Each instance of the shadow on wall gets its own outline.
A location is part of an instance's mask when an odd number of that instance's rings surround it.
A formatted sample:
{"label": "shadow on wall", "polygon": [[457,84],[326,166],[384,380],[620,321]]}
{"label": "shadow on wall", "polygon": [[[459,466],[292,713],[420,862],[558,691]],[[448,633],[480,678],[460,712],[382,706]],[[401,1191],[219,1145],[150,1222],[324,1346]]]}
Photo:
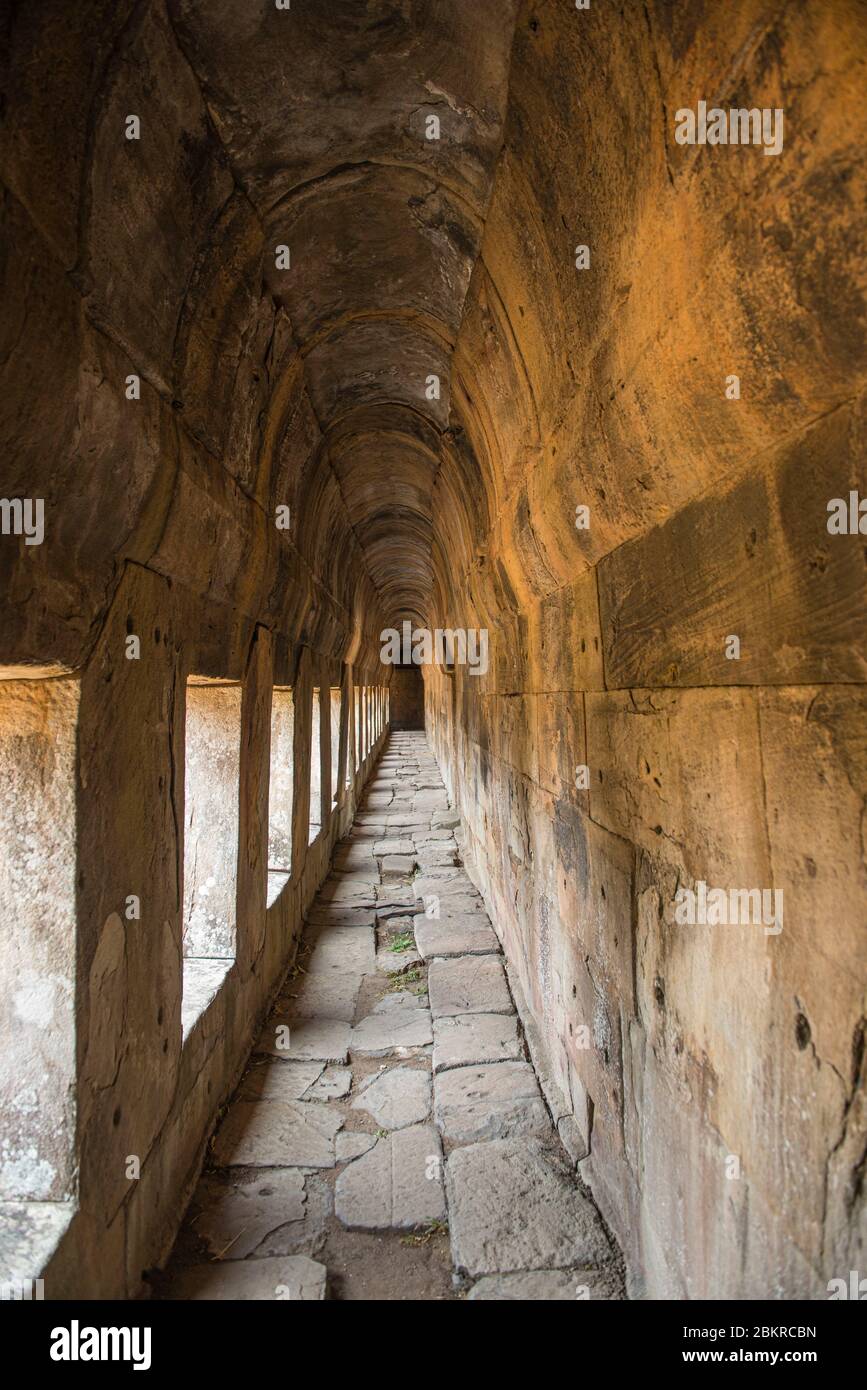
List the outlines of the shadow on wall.
{"label": "shadow on wall", "polygon": [[391,702],[390,725],[393,730],[420,730],[424,728],[424,685],[420,668],[413,664],[394,667],[390,688]]}

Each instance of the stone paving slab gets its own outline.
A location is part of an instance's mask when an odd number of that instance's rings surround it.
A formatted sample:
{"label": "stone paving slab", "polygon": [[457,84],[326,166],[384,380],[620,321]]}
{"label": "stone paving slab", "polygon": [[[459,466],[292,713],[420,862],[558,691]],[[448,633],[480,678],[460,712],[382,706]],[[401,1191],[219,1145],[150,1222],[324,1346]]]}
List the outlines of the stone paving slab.
{"label": "stone paving slab", "polygon": [[439,1072],[451,1068],[521,1059],[522,1053],[518,1030],[518,1020],[516,1014],[476,1014],[441,1017],[434,1020],[433,1070]]}
{"label": "stone paving slab", "polygon": [[500,957],[491,955],[432,960],[428,973],[428,988],[433,1018],[473,1013],[513,1013],[514,1009]]}
{"label": "stone paving slab", "polygon": [[436,957],[452,957],[477,954],[495,954],[500,952],[500,945],[487,919],[481,916],[457,915],[452,917],[432,919],[417,915],[414,922],[414,929],[417,946],[422,957],[427,960]]}
{"label": "stone paving slab", "polygon": [[376,856],[380,857],[394,855],[414,856],[415,846],[411,839],[392,838],[378,841],[374,843],[373,851]]}
{"label": "stone paving slab", "polygon": [[335,1213],[346,1227],[365,1229],[410,1229],[445,1219],[446,1210],[442,1181],[442,1153],[439,1135],[432,1125],[415,1125],[380,1139],[370,1151],[350,1164],[338,1177],[335,1189]]}
{"label": "stone paving slab", "polygon": [[454,867],[456,863],[456,850],[445,847],[433,848],[420,847],[416,850],[415,857],[419,865],[425,872],[430,869],[435,868]]}
{"label": "stone paving slab", "polygon": [[396,1130],[428,1120],[431,1108],[431,1079],[429,1071],[405,1066],[398,1066],[384,1071],[366,1080],[351,1103],[352,1108],[366,1111],[383,1129]]}
{"label": "stone paving slab", "polygon": [[291,1022],[287,1016],[273,1016],[264,1029],[254,1049],[258,1053],[265,1053],[284,1060],[321,1060],[326,1062],[345,1063],[348,1059],[350,1025],[344,1021],[324,1018]]}
{"label": "stone paving slab", "polygon": [[206,1243],[213,1256],[218,1259],[240,1260],[251,1254],[275,1230],[290,1223],[300,1223],[305,1215],[305,1175],[297,1169],[282,1169],[242,1183],[210,1176],[199,1183],[195,1199],[201,1210],[194,1223],[196,1232]]}
{"label": "stone paving slab", "polygon": [[245,1077],[238,1095],[238,1099],[270,1101],[276,1100],[283,1101],[300,1100],[304,1094],[321,1076],[325,1068],[325,1061],[287,1061],[275,1059],[267,1063],[254,1066]]}
{"label": "stone paving slab", "polygon": [[313,948],[304,961],[304,967],[308,976],[328,972],[366,974],[372,971],[375,961],[375,931],[372,925],[366,926],[325,926],[310,932],[309,941]]}
{"label": "stone paving slab", "polygon": [[217,1133],[212,1152],[213,1163],[219,1167],[251,1166],[258,1167],[332,1167],[335,1162],[334,1137],[343,1124],[343,1116],[339,1110],[315,1101],[271,1102],[267,1103],[238,1100],[231,1107]]}
{"label": "stone paving slab", "polygon": [[538,1270],[485,1276],[477,1282],[467,1296],[467,1301],[577,1301],[607,1299],[611,1297],[609,1282],[594,1272],[559,1270]]}
{"label": "stone paving slab", "polygon": [[436,1077],[434,1089],[434,1118],[445,1138],[456,1143],[469,1143],[527,1135],[545,1135],[551,1132],[551,1121],[543,1100],[532,1066],[521,1060],[452,1069],[440,1072]]}
{"label": "stone paving slab", "polygon": [[352,1084],[352,1073],[349,1068],[337,1067],[328,1067],[303,1096],[304,1100],[319,1100],[323,1101],[342,1098],[350,1092]]}
{"label": "stone paving slab", "polygon": [[335,1144],[337,1164],[348,1162],[369,1151],[377,1141],[377,1135],[362,1132],[341,1131],[336,1137]]}
{"label": "stone paving slab", "polygon": [[412,948],[397,953],[387,948],[381,948],[377,951],[376,960],[376,967],[378,971],[387,974],[398,974],[412,966],[421,963],[421,956]]}
{"label": "stone paving slab", "polygon": [[282,997],[292,1021],[325,1017],[351,1023],[355,1017],[356,1005],[362,982],[361,974],[339,974],[332,971],[314,974],[302,974],[293,983],[291,995]]}
{"label": "stone paving slab", "polygon": [[248,1301],[321,1301],[325,1299],[327,1275],[325,1266],[303,1255],[289,1256],[193,1266],[179,1273],[175,1281],[173,1298],[192,1301],[213,1300]]}
{"label": "stone paving slab", "polygon": [[308,931],[317,928],[335,929],[342,928],[356,930],[374,927],[375,919],[375,904],[365,906],[341,904],[336,905],[317,903],[311,909],[307,917],[305,926]]}
{"label": "stone paving slab", "polygon": [[412,855],[388,855],[383,858],[381,871],[383,883],[389,879],[400,879],[405,878],[412,874],[415,862]]}
{"label": "stone paving slab", "polygon": [[363,1055],[382,1056],[399,1048],[416,1047],[433,1042],[433,1036],[430,1009],[420,1006],[417,999],[403,992],[399,995],[387,996],[363,1019],[353,1028],[349,1044],[352,1051]]}
{"label": "stone paving slab", "polygon": [[511,1271],[582,1267],[591,1269],[610,1259],[610,1250],[598,1214],[590,1201],[583,1196],[563,1168],[553,1162],[538,1138],[512,1138],[476,1144],[454,1150],[446,1166],[452,1260],[457,1268],[475,1276]]}

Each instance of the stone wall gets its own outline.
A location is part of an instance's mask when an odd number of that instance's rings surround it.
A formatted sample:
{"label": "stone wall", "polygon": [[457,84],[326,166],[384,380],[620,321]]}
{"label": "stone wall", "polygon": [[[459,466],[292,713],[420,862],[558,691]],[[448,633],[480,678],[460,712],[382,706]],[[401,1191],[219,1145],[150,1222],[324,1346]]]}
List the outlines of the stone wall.
{"label": "stone wall", "polygon": [[[490,673],[428,673],[426,706],[440,764],[468,825],[468,856],[514,970],[580,1167],[628,1255],[635,1291],[676,1298],[825,1296],[826,1280],[865,1265],[865,883],[863,825],[866,785],[863,535],[828,535],[826,502],[864,488],[865,232],[864,110],[856,97],[867,37],[861,6],[841,0],[821,6],[639,4],[585,11],[543,0],[522,6],[513,51],[504,148],[453,362],[451,423],[435,498],[436,624],[490,629]],[[752,148],[678,146],[674,113],[698,102],[785,109],[785,145],[777,158]],[[677,925],[674,894],[701,881],[725,888],[783,890],[784,927]],[[728,375],[740,376],[740,399],[726,398]],[[577,506],[589,506],[589,529],[576,528]],[[589,269],[576,268],[577,246],[589,247]],[[729,636],[740,637],[740,660],[727,658]]]}

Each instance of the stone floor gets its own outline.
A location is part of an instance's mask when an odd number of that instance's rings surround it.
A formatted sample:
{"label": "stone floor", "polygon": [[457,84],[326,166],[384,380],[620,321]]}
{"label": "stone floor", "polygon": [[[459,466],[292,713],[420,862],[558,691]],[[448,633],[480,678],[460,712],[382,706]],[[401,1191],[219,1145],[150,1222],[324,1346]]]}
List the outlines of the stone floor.
{"label": "stone floor", "polygon": [[173,1299],[444,1299],[533,1300],[622,1297],[620,1263],[596,1210],[559,1143],[524,1043],[496,936],[478,894],[460,864],[460,827],[422,733],[394,733],[386,745],[350,835],[337,847],[333,868],[310,912],[298,959],[212,1143],[211,1154],[157,1295]]}

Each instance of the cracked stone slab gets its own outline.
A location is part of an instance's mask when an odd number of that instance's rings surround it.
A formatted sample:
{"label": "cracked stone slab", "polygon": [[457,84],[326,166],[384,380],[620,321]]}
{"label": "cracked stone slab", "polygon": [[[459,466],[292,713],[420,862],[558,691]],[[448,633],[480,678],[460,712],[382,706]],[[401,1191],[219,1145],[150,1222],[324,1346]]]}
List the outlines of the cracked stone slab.
{"label": "cracked stone slab", "polygon": [[446,1171],[452,1255],[455,1266],[473,1276],[509,1271],[596,1267],[611,1255],[598,1214],[590,1201],[583,1196],[559,1164],[553,1161],[537,1138],[512,1138],[471,1145],[456,1150],[449,1158]]}
{"label": "cracked stone slab", "polygon": [[277,1015],[267,1024],[255,1047],[256,1053],[266,1053],[285,1060],[320,1060],[325,1062],[344,1063],[348,1060],[349,1038],[351,1030],[348,1022],[326,1018],[290,1022],[289,1017]]}
{"label": "cracked stone slab", "polygon": [[353,1052],[374,1056],[384,1055],[399,1048],[422,1046],[432,1042],[433,1037],[430,1010],[419,1005],[417,998],[404,992],[395,995],[387,996],[376,1005],[372,1012],[359,1022],[352,1031],[349,1045]]}
{"label": "cracked stone slab", "polygon": [[522,1055],[518,1029],[518,1020],[515,1014],[490,1014],[478,1013],[443,1017],[434,1020],[433,1069],[435,1073],[452,1068],[521,1059]]}
{"label": "cracked stone slab", "polygon": [[429,1071],[405,1066],[397,1066],[373,1076],[364,1082],[357,1096],[351,1103],[352,1108],[366,1111],[383,1129],[396,1130],[428,1120],[431,1108],[431,1079]]}
{"label": "cracked stone slab", "polygon": [[461,825],[461,818],[459,814],[453,810],[443,810],[441,811],[436,811],[431,818],[431,823],[434,828],[441,829],[453,829]]}
{"label": "cracked stone slab", "polygon": [[420,916],[414,919],[414,930],[419,951],[423,959],[479,954],[494,954],[499,952],[500,945],[488,920],[482,916],[455,916],[437,920]]}
{"label": "cracked stone slab", "polygon": [[467,1296],[467,1301],[529,1301],[596,1300],[610,1297],[607,1281],[594,1272],[547,1269],[485,1276],[477,1282]]}
{"label": "cracked stone slab", "polygon": [[522,1060],[451,1069],[438,1074],[435,1083],[434,1118],[445,1138],[455,1143],[469,1143],[527,1135],[544,1135],[550,1132],[552,1125],[531,1065]]}
{"label": "cracked stone slab", "polygon": [[347,1068],[329,1067],[315,1082],[304,1095],[304,1100],[323,1100],[340,1099],[348,1094],[352,1085],[352,1071]]}
{"label": "cracked stone slab", "polygon": [[325,1299],[327,1272],[325,1266],[303,1255],[297,1255],[192,1266],[180,1273],[173,1284],[173,1298],[184,1301],[216,1300],[245,1301],[321,1301]]}
{"label": "cracked stone slab", "polygon": [[376,1135],[362,1132],[355,1132],[341,1131],[336,1138],[335,1144],[337,1163],[343,1163],[348,1162],[369,1151],[377,1141]]}
{"label": "cracked stone slab", "polygon": [[212,1254],[218,1259],[239,1260],[251,1254],[271,1233],[288,1224],[301,1222],[305,1215],[305,1175],[296,1169],[288,1169],[261,1176],[251,1181],[235,1182],[213,1177],[206,1178],[198,1186],[195,1202],[201,1209],[193,1223],[196,1234],[203,1238]]}
{"label": "cracked stone slab", "polygon": [[501,959],[493,955],[485,955],[432,960],[428,973],[428,988],[432,1013],[435,1018],[473,1013],[513,1013],[514,1011]]}
{"label": "cracked stone slab", "polygon": [[254,1066],[247,1075],[237,1095],[242,1100],[283,1101],[299,1100],[318,1079],[326,1067],[323,1061],[294,1062],[275,1059],[268,1063]]}
{"label": "cracked stone slab", "polygon": [[370,1151],[350,1164],[338,1177],[335,1189],[335,1213],[345,1227],[366,1229],[410,1229],[445,1218],[445,1199],[442,1182],[442,1153],[439,1135],[431,1125],[415,1125],[380,1139]]}
{"label": "cracked stone slab", "polygon": [[343,1117],[338,1110],[315,1101],[273,1102],[266,1104],[238,1100],[232,1105],[217,1134],[212,1153],[215,1166],[298,1167],[332,1167],[335,1162],[334,1137],[343,1124]]}

